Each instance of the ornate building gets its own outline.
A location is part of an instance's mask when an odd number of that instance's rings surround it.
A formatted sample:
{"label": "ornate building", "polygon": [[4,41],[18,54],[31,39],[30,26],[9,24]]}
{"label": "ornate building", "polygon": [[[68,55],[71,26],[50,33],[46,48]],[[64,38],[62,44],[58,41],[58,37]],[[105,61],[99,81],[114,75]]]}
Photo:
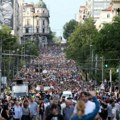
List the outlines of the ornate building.
{"label": "ornate building", "polygon": [[48,44],[48,40],[47,38],[50,32],[49,21],[49,12],[47,8],[45,2],[44,4],[43,0],[38,0],[40,1],[36,4],[24,4],[23,17],[23,40],[31,40],[36,41],[39,45],[39,46],[43,45],[41,46],[46,46]]}

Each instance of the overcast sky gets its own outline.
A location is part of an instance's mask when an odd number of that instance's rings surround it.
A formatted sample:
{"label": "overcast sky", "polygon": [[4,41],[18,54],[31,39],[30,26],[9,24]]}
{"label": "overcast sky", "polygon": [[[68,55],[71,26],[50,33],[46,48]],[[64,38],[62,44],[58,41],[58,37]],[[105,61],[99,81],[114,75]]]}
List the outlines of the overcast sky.
{"label": "overcast sky", "polygon": [[[53,32],[56,32],[58,36],[62,36],[63,28],[64,24],[70,20],[73,19],[75,19],[76,14],[79,10],[79,8],[80,6],[85,4],[85,0],[44,0],[45,4],[46,3],[48,10],[49,8],[50,16],[50,26]],[[23,0],[28,3],[35,1],[33,2],[35,3],[39,1],[40,0]]]}

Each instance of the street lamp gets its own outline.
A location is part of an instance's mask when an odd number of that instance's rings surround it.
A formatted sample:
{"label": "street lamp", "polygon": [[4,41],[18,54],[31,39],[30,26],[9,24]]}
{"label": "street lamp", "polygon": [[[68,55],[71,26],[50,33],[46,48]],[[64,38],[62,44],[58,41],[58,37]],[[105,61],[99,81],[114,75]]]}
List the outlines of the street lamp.
{"label": "street lamp", "polygon": [[91,63],[91,73],[93,73],[93,47],[92,49],[93,45],[90,45],[90,51]]}
{"label": "street lamp", "polygon": [[103,55],[101,58],[100,56],[102,63],[101,62],[102,73],[102,83],[104,80],[104,60]]}

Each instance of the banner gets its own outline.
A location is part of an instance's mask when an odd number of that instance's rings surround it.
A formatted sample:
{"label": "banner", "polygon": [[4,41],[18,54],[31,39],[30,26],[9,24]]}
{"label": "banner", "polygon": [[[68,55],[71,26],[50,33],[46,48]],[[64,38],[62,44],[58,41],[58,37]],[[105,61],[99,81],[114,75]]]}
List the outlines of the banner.
{"label": "banner", "polygon": [[14,0],[1,0],[1,8],[3,9],[1,9],[3,17],[3,23],[8,26],[10,26],[13,30],[13,19],[14,5]]}

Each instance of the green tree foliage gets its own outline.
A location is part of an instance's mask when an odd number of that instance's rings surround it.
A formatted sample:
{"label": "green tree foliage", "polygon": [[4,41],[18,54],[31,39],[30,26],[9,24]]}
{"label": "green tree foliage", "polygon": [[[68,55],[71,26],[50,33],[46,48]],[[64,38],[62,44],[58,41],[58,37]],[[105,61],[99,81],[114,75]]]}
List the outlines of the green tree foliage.
{"label": "green tree foliage", "polygon": [[60,37],[54,36],[53,38],[53,42],[56,44],[60,44],[61,40]]}
{"label": "green tree foliage", "polygon": [[95,27],[92,19],[90,18],[86,20],[83,24],[79,24],[78,26],[75,30],[71,35],[68,40],[68,46],[66,50],[66,54],[69,59],[74,59],[79,65],[84,66],[90,63],[91,56],[90,53],[91,45],[92,47],[94,42],[92,42],[96,39],[97,35],[97,31]]}
{"label": "green tree foliage", "polygon": [[2,41],[2,46],[3,52],[5,50],[9,50],[14,49],[17,45],[18,47],[17,37],[16,37],[12,35],[11,36],[11,31],[10,27],[9,27],[5,25],[3,25],[1,30],[0,31],[0,40],[2,40],[1,43]]}
{"label": "green tree foliage", "polygon": [[38,56],[39,54],[39,50],[36,44],[34,43],[36,42],[29,41],[25,43],[26,44],[21,46],[26,48],[24,48],[25,50],[25,54],[29,55]]}
{"label": "green tree foliage", "polygon": [[64,29],[63,36],[64,38],[68,40],[68,39],[72,33],[73,33],[76,28],[78,24],[79,23],[74,20],[71,20],[65,24],[63,28]]}
{"label": "green tree foliage", "polygon": [[106,61],[106,62],[109,66],[110,67],[114,67],[120,64],[118,63],[120,62],[116,61],[116,59],[120,59],[120,51],[119,53],[120,49],[120,16],[118,16],[114,18],[112,23],[110,24],[105,24],[103,28],[99,31],[99,36],[97,40],[95,42],[95,48],[96,52],[100,55],[103,55]]}
{"label": "green tree foliage", "polygon": [[[11,29],[7,26],[3,25],[1,30],[0,31],[0,38],[2,45],[2,53],[5,53],[2,56],[2,76],[7,76],[8,78],[8,80],[13,78],[19,71],[23,66],[23,65],[27,64],[30,60],[31,57],[32,56],[38,56],[39,54],[39,50],[37,46],[34,42],[30,41],[26,42],[25,44],[21,44],[21,45],[18,43],[17,38],[16,36],[11,35]],[[28,56],[29,57],[25,56],[26,55],[28,55]],[[30,55],[31,55],[30,57],[29,55]]]}

